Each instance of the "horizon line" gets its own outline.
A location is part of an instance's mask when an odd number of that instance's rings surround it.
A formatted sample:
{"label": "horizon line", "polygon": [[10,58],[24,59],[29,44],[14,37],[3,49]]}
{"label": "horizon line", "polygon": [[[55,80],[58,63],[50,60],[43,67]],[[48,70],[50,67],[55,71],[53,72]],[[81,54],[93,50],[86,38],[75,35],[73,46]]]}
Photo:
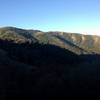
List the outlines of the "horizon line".
{"label": "horizon line", "polygon": [[45,30],[32,28],[21,27],[19,26],[20,27],[14,26],[0,26],[0,28],[15,28],[27,30],[38,30],[42,32],[58,32],[71,33],[77,34],[90,35],[95,35],[93,36],[97,35],[95,36],[100,36],[100,32],[84,32],[86,31],[81,32],[71,31],[57,30]]}

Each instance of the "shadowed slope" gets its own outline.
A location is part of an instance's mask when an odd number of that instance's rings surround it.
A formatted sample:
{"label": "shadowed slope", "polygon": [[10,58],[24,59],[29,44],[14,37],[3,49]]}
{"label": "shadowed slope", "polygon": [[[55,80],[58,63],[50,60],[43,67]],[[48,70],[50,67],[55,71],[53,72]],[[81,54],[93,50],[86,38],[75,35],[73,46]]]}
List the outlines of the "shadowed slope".
{"label": "shadowed slope", "polygon": [[[28,97],[28,99],[32,99],[36,97],[41,97],[45,96],[50,97],[64,97],[68,98],[68,96],[75,97],[79,97],[79,94],[81,97],[88,96],[99,96],[100,87],[99,84],[100,77],[99,65],[98,64],[100,60],[100,56],[98,55],[86,55],[85,57],[81,56],[79,56],[65,49],[63,49],[53,45],[45,45],[36,43],[34,44],[25,43],[20,44],[9,41],[0,40],[0,57],[1,55],[0,62],[0,67],[1,71],[0,76],[1,97],[4,98],[11,97],[15,98],[16,97],[21,96],[24,98]],[[92,57],[93,58],[94,56],[98,56],[98,62],[95,58],[93,61],[92,59],[90,63],[87,59]],[[98,88],[98,91],[95,90]],[[98,71],[95,70],[99,69],[98,70]]]}

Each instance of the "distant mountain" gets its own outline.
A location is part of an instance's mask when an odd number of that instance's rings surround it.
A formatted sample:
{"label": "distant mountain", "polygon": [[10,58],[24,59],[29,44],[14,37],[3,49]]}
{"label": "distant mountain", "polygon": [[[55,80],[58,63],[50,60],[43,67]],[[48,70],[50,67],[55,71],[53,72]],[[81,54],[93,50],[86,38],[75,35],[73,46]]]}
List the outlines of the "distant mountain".
{"label": "distant mountain", "polygon": [[23,43],[28,42],[33,43],[37,42],[45,44],[50,44],[58,46],[69,50],[77,54],[91,54],[93,53],[100,54],[100,47],[97,45],[100,45],[100,36],[86,35],[74,33],[58,32],[44,32],[37,30],[29,30],[23,29],[12,27],[3,27],[5,28],[0,28],[0,39],[7,40],[12,40],[14,42],[19,43]]}

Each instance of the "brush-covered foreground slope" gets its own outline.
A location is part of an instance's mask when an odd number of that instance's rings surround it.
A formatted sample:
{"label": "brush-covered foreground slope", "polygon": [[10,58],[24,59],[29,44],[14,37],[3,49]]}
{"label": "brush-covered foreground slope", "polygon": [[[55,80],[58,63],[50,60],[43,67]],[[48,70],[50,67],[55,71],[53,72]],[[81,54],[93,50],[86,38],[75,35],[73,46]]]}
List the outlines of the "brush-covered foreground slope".
{"label": "brush-covered foreground slope", "polygon": [[21,29],[13,27],[3,27],[5,28],[0,28],[0,39],[7,40],[12,40],[16,43],[23,43],[28,42],[33,43],[40,42],[38,43],[49,44],[59,46],[59,47],[64,48],[73,52],[77,54],[90,54],[95,53],[99,54],[100,53],[100,49],[98,45],[100,45],[100,38],[99,36],[85,35],[73,33],[59,32],[44,32],[37,30],[29,30]]}
{"label": "brush-covered foreground slope", "polygon": [[[29,100],[31,100],[35,98],[44,97],[49,97],[47,98],[54,97],[59,98],[59,97],[63,98],[63,97],[67,99],[69,96],[74,97],[79,97],[90,96],[90,97],[95,96],[99,96],[100,94],[100,90],[99,81],[96,80],[100,80],[100,71],[99,62],[100,56],[94,55],[87,55],[79,56],[65,49],[63,49],[57,46],[46,44],[44,44],[34,43],[34,45],[29,43],[15,43],[11,41],[5,40],[0,40],[0,99],[3,100],[8,100],[8,98],[14,98],[12,99],[21,98],[26,98]],[[95,58],[93,59],[87,59],[89,58]],[[98,91],[95,90],[98,89]]]}
{"label": "brush-covered foreground slope", "polygon": [[[5,40],[0,40],[0,99],[6,100],[7,99],[8,100],[9,97],[13,97],[15,100],[15,97],[21,97],[26,98],[27,96],[29,100],[39,96],[52,96],[59,97],[58,94],[62,96],[61,92],[63,89],[63,93],[64,93],[64,80],[66,80],[66,78],[70,77],[70,75],[68,76],[70,69],[74,68],[79,65],[83,60],[82,58],[73,53],[69,51],[58,47],[53,45],[50,45],[34,43],[34,45],[29,43],[15,43],[11,41]],[[66,87],[67,86],[68,84],[65,85]],[[79,62],[81,62],[80,63],[76,63]]]}

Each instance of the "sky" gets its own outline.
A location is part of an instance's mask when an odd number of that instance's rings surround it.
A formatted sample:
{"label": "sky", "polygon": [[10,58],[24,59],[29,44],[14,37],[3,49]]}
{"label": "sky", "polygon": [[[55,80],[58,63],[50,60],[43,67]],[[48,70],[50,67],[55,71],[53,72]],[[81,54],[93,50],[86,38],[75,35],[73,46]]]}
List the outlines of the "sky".
{"label": "sky", "polygon": [[97,33],[99,36],[100,32],[100,0],[0,0],[0,27],[8,26],[12,26],[21,28],[32,29],[36,29],[44,31],[58,31],[71,32],[88,34],[92,34],[96,35]]}

